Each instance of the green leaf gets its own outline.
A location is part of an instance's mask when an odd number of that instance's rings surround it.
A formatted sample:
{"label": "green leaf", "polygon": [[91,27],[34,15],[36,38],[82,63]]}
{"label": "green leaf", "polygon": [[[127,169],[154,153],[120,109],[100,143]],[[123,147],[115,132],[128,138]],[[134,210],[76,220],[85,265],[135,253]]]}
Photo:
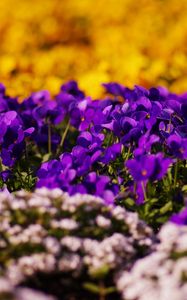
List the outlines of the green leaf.
{"label": "green leaf", "polygon": [[116,287],[112,286],[114,287],[109,287],[105,289],[105,293],[106,295],[109,294],[113,293],[117,291]]}
{"label": "green leaf", "polygon": [[187,192],[187,185],[184,185],[182,188],[183,193],[184,192]]}
{"label": "green leaf", "polygon": [[98,294],[100,293],[100,289],[98,285],[97,287],[97,285],[90,282],[87,282],[83,284],[83,287],[87,290],[93,293]]}
{"label": "green leaf", "polygon": [[167,221],[168,217],[166,216],[161,216],[163,217],[158,217],[157,219],[157,223],[163,224],[163,223]]}
{"label": "green leaf", "polygon": [[109,273],[110,269],[108,265],[103,265],[102,267],[96,270],[92,270],[91,268],[90,273],[90,274],[93,278],[97,278],[99,279],[103,278]]}
{"label": "green leaf", "polygon": [[44,155],[42,161],[42,162],[46,162],[50,159],[51,153],[48,153]]}
{"label": "green leaf", "polygon": [[160,210],[161,214],[164,214],[172,210],[172,202],[170,201],[166,203]]}
{"label": "green leaf", "polygon": [[158,198],[153,198],[149,199],[149,202],[152,204],[156,204],[154,203],[158,202]]}
{"label": "green leaf", "polygon": [[133,199],[131,198],[127,198],[126,200],[125,198],[125,203],[130,206],[134,206],[134,204],[135,204]]}

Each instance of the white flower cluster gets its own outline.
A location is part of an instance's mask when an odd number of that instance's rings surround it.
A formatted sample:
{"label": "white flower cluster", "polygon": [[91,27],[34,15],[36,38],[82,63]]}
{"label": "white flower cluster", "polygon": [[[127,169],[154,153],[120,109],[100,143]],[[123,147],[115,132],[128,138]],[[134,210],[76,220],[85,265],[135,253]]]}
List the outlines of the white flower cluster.
{"label": "white flower cluster", "polygon": [[101,242],[96,241],[94,242],[88,239],[84,241],[84,247],[86,254],[84,258],[84,261],[88,267],[91,274],[97,273],[101,269],[107,265],[110,269],[120,268],[124,267],[131,262],[133,256],[135,255],[136,251],[133,246],[132,239],[125,236],[119,233],[114,233],[113,235],[105,239]]}
{"label": "white flower cluster", "polygon": [[155,251],[146,257],[137,261],[130,272],[123,271],[117,278],[117,288],[122,293],[123,299],[134,300],[145,300],[149,299],[154,300],[187,300],[187,226],[179,226],[168,221],[162,228],[158,236],[160,238],[160,242],[157,246]]}
{"label": "white flower cluster", "polygon": [[55,300],[57,299],[52,296],[47,295],[39,291],[35,291],[35,290],[29,288],[17,287],[17,288],[7,279],[3,277],[0,277],[0,299],[7,300],[35,300],[33,299],[42,300]]}
{"label": "white flower cluster", "polygon": [[[120,270],[130,268],[138,256],[143,256],[151,251],[154,244],[154,236],[151,229],[143,222],[139,220],[138,215],[127,211],[121,207],[107,206],[101,198],[88,195],[77,194],[74,196],[70,196],[58,189],[50,190],[45,188],[41,188],[32,193],[21,191],[14,194],[0,193],[0,206],[1,210],[0,223],[0,266],[5,277],[14,286],[26,283],[28,279],[32,277],[36,279],[38,273],[49,274],[56,274],[59,276],[63,276],[72,283],[72,287],[77,277],[83,283],[88,280],[92,280],[92,276],[98,272],[103,268],[114,278],[115,274]],[[32,299],[41,299],[36,297]]]}

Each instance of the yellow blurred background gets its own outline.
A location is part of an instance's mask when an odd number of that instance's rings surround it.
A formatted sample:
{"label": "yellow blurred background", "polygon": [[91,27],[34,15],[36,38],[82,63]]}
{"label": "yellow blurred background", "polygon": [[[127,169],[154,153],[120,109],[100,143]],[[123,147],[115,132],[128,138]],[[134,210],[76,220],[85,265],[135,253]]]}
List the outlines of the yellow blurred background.
{"label": "yellow blurred background", "polygon": [[48,89],[53,95],[57,93],[62,83],[67,80],[74,79],[78,81],[81,88],[94,97],[99,97],[104,89],[99,85],[103,82],[116,81],[130,87],[137,83],[146,87],[161,85],[168,87],[173,91],[178,92],[187,91],[187,0],[82,0],[0,0],[0,81],[6,85],[9,93],[13,95],[23,97],[34,91],[41,89]]}

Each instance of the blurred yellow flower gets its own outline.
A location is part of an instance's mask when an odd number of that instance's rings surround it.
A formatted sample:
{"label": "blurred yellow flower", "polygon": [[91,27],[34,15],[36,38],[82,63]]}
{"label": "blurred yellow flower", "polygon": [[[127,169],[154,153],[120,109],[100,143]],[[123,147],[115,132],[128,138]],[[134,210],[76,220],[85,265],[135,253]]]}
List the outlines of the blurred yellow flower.
{"label": "blurred yellow flower", "polygon": [[7,87],[9,92],[22,97],[27,96],[30,92],[40,89],[49,89],[52,94],[56,94],[64,80],[74,79],[78,81],[82,89],[95,97],[101,96],[102,91],[101,82],[117,81],[129,86],[139,84],[149,87],[153,85],[164,85],[176,92],[182,92],[187,90],[187,46],[186,42],[187,34],[187,0],[181,0],[103,0],[97,1],[91,0],[3,0],[0,3],[0,79]]}

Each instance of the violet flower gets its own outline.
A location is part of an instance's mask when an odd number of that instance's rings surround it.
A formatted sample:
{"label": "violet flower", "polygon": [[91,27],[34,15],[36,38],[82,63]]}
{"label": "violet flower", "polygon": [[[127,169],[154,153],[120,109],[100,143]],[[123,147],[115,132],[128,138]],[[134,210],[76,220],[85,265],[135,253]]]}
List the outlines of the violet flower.
{"label": "violet flower", "polygon": [[171,153],[176,157],[182,159],[187,159],[187,138],[183,138],[178,135],[174,134],[171,134],[167,140],[167,144],[169,148]]}
{"label": "violet flower", "polygon": [[170,222],[171,221],[175,223],[178,225],[187,225],[187,208],[184,208],[182,211],[177,214],[175,214],[170,218]]}

